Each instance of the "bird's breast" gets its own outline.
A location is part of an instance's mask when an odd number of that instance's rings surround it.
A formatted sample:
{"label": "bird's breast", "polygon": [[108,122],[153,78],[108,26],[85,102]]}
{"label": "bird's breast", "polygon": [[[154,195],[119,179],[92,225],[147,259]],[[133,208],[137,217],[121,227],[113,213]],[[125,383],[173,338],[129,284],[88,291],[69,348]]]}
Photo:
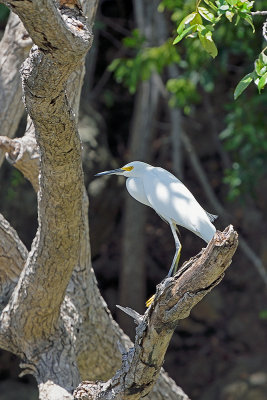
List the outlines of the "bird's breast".
{"label": "bird's breast", "polygon": [[142,180],[142,178],[131,177],[126,180],[126,186],[129,193],[133,198],[142,203],[148,206],[151,206],[148,200],[145,192],[144,187]]}

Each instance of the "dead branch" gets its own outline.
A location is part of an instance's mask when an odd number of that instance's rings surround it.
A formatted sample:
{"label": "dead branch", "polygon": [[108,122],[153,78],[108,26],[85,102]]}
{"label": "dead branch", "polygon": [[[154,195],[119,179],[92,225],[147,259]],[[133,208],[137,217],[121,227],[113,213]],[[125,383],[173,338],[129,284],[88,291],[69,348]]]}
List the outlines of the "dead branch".
{"label": "dead branch", "polygon": [[[22,63],[27,56],[32,45],[32,41],[19,18],[16,14],[11,13],[6,27],[5,32],[0,44],[0,78],[1,86],[0,109],[0,124],[1,130],[0,134],[11,138],[14,136],[20,120],[24,111],[24,106],[22,100],[22,90],[19,70]],[[2,164],[3,158],[2,152],[0,150],[0,165]]]}
{"label": "dead branch", "polygon": [[124,400],[133,399],[140,399],[148,394],[157,379],[164,360],[164,356],[175,328],[180,320],[185,318],[189,315],[192,308],[221,281],[226,270],[230,265],[238,244],[238,235],[230,225],[224,232],[217,231],[214,237],[205,250],[201,251],[197,256],[184,263],[173,278],[167,278],[158,285],[154,302],[144,315],[141,321],[133,312],[133,318],[139,322],[136,331],[135,346],[122,356],[122,367],[108,382],[83,382],[79,385],[74,394],[75,399],[103,399],[107,400],[112,399]]}

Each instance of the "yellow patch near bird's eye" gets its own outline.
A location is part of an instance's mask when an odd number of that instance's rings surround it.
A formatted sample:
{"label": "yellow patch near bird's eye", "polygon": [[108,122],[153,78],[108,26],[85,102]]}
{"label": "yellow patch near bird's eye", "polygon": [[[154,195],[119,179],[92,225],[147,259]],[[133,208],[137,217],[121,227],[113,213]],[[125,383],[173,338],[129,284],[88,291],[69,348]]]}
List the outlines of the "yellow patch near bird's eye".
{"label": "yellow patch near bird's eye", "polygon": [[128,166],[130,167],[122,167],[121,169],[126,171],[130,171],[135,167],[131,166]]}

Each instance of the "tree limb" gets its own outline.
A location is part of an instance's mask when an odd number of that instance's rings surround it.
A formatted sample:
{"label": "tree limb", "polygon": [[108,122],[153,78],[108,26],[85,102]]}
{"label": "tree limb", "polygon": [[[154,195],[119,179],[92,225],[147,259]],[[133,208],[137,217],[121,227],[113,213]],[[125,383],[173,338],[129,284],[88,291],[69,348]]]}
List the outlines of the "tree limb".
{"label": "tree limb", "polygon": [[[32,41],[19,18],[16,14],[11,13],[6,27],[4,35],[0,43],[0,83],[1,87],[0,106],[0,134],[4,136],[13,137],[17,128],[24,111],[24,106],[22,100],[22,90],[19,70],[22,63],[28,54],[32,44]],[[0,150],[0,165],[1,165],[4,157],[3,153]]]}
{"label": "tree limb", "polygon": [[120,400],[131,399],[139,399],[149,393],[157,378],[164,360],[164,356],[175,328],[180,320],[188,317],[192,308],[221,281],[226,270],[229,266],[238,244],[238,235],[230,225],[224,232],[217,231],[214,237],[205,249],[195,257],[184,263],[173,278],[167,278],[158,285],[154,301],[143,317],[136,330],[135,346],[122,356],[122,368],[107,382],[84,382],[80,384],[74,393],[75,399],[116,399]]}
{"label": "tree limb", "polygon": [[40,154],[38,146],[36,140],[35,135],[35,131],[34,126],[30,118],[28,118],[28,123],[26,129],[25,135],[20,138],[11,139],[7,137],[0,137],[0,149],[6,152],[6,158],[8,162],[16,168],[23,173],[24,177],[30,181],[35,191],[38,192],[39,186],[38,175],[39,177],[40,158]]}

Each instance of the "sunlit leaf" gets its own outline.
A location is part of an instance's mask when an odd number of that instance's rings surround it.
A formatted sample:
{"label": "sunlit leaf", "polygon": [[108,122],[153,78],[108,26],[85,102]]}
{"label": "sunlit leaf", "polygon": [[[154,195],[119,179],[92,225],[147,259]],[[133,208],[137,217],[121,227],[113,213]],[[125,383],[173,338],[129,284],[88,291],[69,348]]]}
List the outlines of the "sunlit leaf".
{"label": "sunlit leaf", "polygon": [[214,22],[215,21],[215,17],[214,14],[209,11],[204,7],[198,7],[198,10],[200,14],[202,17],[210,22]]}
{"label": "sunlit leaf", "polygon": [[192,21],[195,17],[197,13],[195,12],[192,13],[188,15],[182,20],[177,29],[177,32],[179,36],[184,30],[186,24],[190,23],[190,21]]}
{"label": "sunlit leaf", "polygon": [[[200,29],[198,32],[200,41],[204,49],[214,58],[217,56],[218,52],[217,48],[212,38],[212,33],[211,31],[207,31],[200,28]],[[202,33],[205,32],[205,34]]]}

